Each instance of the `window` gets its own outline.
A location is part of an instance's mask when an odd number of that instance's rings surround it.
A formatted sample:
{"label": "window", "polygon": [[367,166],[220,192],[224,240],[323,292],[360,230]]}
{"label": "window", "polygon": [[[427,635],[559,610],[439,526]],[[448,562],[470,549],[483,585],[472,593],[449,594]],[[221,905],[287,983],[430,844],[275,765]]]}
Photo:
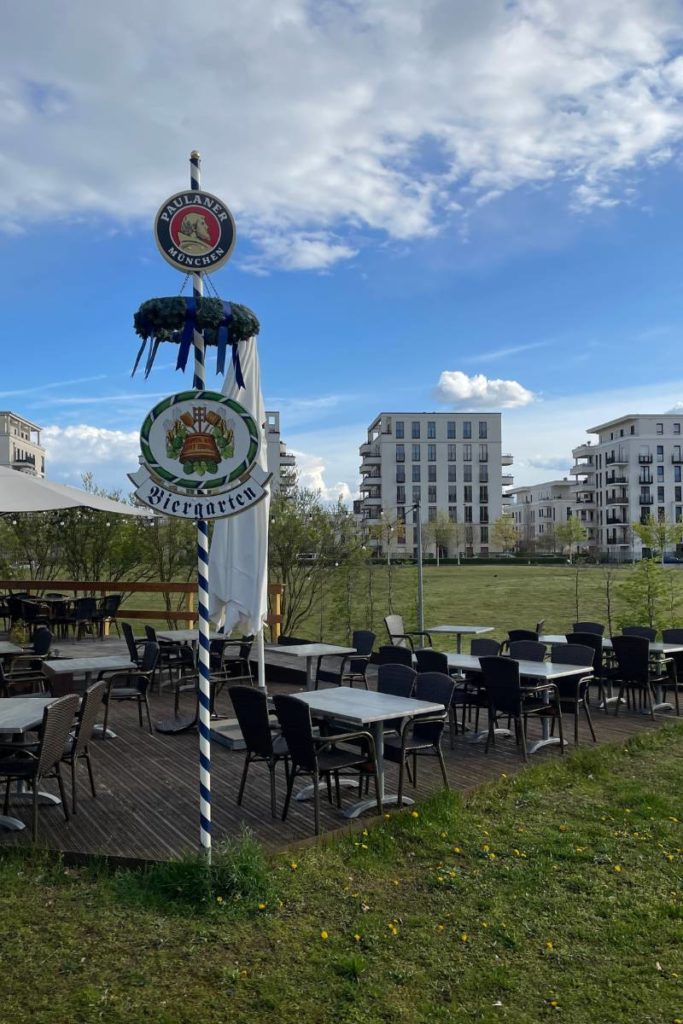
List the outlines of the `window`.
{"label": "window", "polygon": [[464,499],[463,499],[465,503],[472,503],[472,486],[466,485],[464,487]]}
{"label": "window", "polygon": [[463,447],[463,459],[466,461],[472,461],[472,444],[464,444]]}
{"label": "window", "polygon": [[479,523],[489,523],[489,511],[487,505],[481,505],[479,511]]}
{"label": "window", "polygon": [[411,428],[411,437],[414,439],[420,439],[420,421],[412,421]]}
{"label": "window", "polygon": [[437,509],[435,505],[430,505],[428,508],[428,521],[433,523],[436,519],[437,515]]}
{"label": "window", "polygon": [[665,509],[663,506],[659,506],[657,511],[658,517],[658,521],[660,522],[664,522],[665,520]]}
{"label": "window", "polygon": [[427,435],[428,439],[436,439],[436,421],[428,421],[427,426]]}
{"label": "window", "polygon": [[398,526],[396,538],[398,544],[406,544],[405,514],[405,507],[397,507],[396,511],[397,515],[397,520]]}
{"label": "window", "polygon": [[661,435],[663,434],[663,423],[656,423],[656,434]]}
{"label": "window", "polygon": [[464,513],[464,523],[472,523],[473,521],[472,506],[465,506]]}
{"label": "window", "polygon": [[663,445],[656,445],[657,458],[657,462],[663,462],[663,458],[664,452]]}
{"label": "window", "polygon": [[449,503],[457,503],[457,486],[452,485],[448,487],[448,499]]}
{"label": "window", "polygon": [[428,502],[432,503],[436,503],[437,499],[437,489],[435,485],[428,485]]}
{"label": "window", "polygon": [[682,487],[677,485],[674,489],[674,500],[677,502],[683,501],[682,492]]}
{"label": "window", "polygon": [[480,486],[479,491],[479,499],[480,503],[488,503],[488,486]]}
{"label": "window", "polygon": [[487,425],[488,427],[487,421],[479,421],[478,427],[479,431],[479,439],[487,439]]}
{"label": "window", "polygon": [[420,486],[413,486],[412,491],[412,501],[413,505],[421,503],[421,490]]}
{"label": "window", "polygon": [[431,463],[428,467],[428,483],[436,483],[437,477],[437,466]]}
{"label": "window", "polygon": [[682,470],[680,465],[674,465],[674,482],[678,483],[681,482],[681,474]]}
{"label": "window", "polygon": [[448,482],[452,483],[456,482],[457,478],[456,473],[457,468],[454,464],[448,466]]}
{"label": "window", "polygon": [[658,486],[657,491],[657,501],[660,502],[664,502],[665,498],[664,497],[664,487],[662,486]]}
{"label": "window", "polygon": [[472,435],[472,425],[471,421],[463,421],[463,439],[471,439]]}
{"label": "window", "polygon": [[447,439],[452,440],[456,439],[456,421],[447,421]]}
{"label": "window", "polygon": [[405,435],[404,432],[404,421],[398,421],[398,419],[395,423],[395,435],[397,439],[403,439]]}
{"label": "window", "polygon": [[481,444],[479,447],[479,462],[488,462],[488,444]]}
{"label": "window", "polygon": [[679,523],[683,521],[683,508],[680,506],[675,506],[675,523]]}
{"label": "window", "polygon": [[672,455],[672,463],[676,464],[681,462],[681,445],[674,445]]}
{"label": "window", "polygon": [[420,462],[420,444],[412,444],[412,462]]}
{"label": "window", "polygon": [[657,466],[657,480],[663,480],[664,478],[664,466]]}
{"label": "window", "polygon": [[456,456],[457,446],[454,444],[448,444],[447,449],[447,457],[449,462],[456,462]]}
{"label": "window", "polygon": [[396,444],[396,463],[402,462],[401,463],[405,461],[405,446],[402,444]]}
{"label": "window", "polygon": [[488,475],[488,466],[485,464],[481,464],[479,467],[479,483],[488,483],[489,476]]}
{"label": "window", "polygon": [[401,465],[396,467],[396,483],[405,483],[405,465]]}
{"label": "window", "polygon": [[468,464],[463,467],[464,477],[464,482],[468,483],[472,483],[472,466]]}
{"label": "window", "polygon": [[436,462],[436,444],[427,444],[427,458],[429,462]]}
{"label": "window", "polygon": [[[480,529],[480,544],[488,544],[489,534],[488,526],[482,526]],[[481,553],[483,555],[488,555],[488,550],[482,548]]]}
{"label": "window", "polygon": [[421,468],[419,464],[413,464],[411,468],[412,468],[412,482],[417,483],[421,482]]}
{"label": "window", "polygon": [[396,489],[396,500],[397,504],[405,503],[406,499],[406,489],[404,485],[399,485]]}
{"label": "window", "polygon": [[448,510],[448,517],[451,522],[457,522],[457,507],[454,505],[449,505]]}
{"label": "window", "polygon": [[680,422],[678,423],[674,423],[673,426],[673,433],[677,435],[681,433],[681,426]]}

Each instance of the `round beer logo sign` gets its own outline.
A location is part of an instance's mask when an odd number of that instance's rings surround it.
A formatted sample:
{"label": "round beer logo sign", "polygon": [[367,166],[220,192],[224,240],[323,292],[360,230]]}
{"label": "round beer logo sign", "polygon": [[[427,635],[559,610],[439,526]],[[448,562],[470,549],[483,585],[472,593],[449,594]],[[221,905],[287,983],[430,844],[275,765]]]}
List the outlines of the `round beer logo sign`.
{"label": "round beer logo sign", "polygon": [[174,268],[187,272],[212,272],[225,264],[230,257],[236,241],[236,227],[231,212],[218,198],[208,192],[187,190],[177,193],[168,199],[160,208],[155,218],[154,233],[157,245],[162,255]]}
{"label": "round beer logo sign", "polygon": [[161,401],[150,411],[141,428],[141,448],[144,464],[155,479],[169,489],[205,495],[215,494],[233,486],[248,474],[256,459],[259,448],[259,430],[253,417],[237,402],[217,392],[192,390],[173,395]]}

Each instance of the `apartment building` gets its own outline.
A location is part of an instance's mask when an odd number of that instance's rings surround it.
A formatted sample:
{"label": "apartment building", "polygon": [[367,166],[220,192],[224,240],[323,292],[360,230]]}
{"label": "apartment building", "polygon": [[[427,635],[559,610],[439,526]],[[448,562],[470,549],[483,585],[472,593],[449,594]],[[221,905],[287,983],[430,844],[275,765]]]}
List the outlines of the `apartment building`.
{"label": "apartment building", "polygon": [[34,476],[45,477],[45,449],[41,446],[40,435],[42,428],[12,412],[0,412],[0,465],[18,470]]}
{"label": "apartment building", "polygon": [[491,549],[489,528],[512,501],[503,495],[503,487],[513,484],[513,477],[502,469],[512,464],[512,456],[501,452],[501,413],[381,412],[368,427],[367,441],[360,445],[361,497],[354,507],[371,544],[379,551],[397,556],[414,557],[416,545],[415,508],[418,503],[423,524],[436,520],[440,511],[458,525],[458,537],[451,540],[441,554],[454,555],[458,546],[465,555],[487,555]]}
{"label": "apartment building", "polygon": [[518,532],[520,547],[553,552],[559,547],[555,533],[557,527],[566,523],[573,513],[574,501],[573,482],[565,478],[523,487],[513,488],[507,493],[515,498],[511,510]]}
{"label": "apartment building", "polygon": [[574,464],[570,473],[577,478],[574,487],[574,514],[580,518],[587,531],[587,547],[596,553],[606,553],[613,561],[641,557],[642,544],[631,528],[633,523],[643,521],[652,516],[674,522],[683,520],[683,437],[681,433],[682,412],[677,414],[642,415],[630,414],[590,428],[587,433],[597,435],[597,442],[588,441],[573,450]]}
{"label": "apartment building", "polygon": [[280,414],[276,411],[266,411],[265,435],[267,448],[267,460],[268,472],[272,473],[271,488],[271,493],[287,492],[296,484],[296,463],[295,456],[287,450],[286,444],[280,438]]}

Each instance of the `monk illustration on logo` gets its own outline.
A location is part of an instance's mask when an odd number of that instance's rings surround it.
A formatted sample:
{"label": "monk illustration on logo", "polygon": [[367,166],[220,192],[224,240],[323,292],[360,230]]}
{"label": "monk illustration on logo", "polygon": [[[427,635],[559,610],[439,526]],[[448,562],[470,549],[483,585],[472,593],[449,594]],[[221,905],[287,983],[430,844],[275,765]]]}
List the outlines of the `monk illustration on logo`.
{"label": "monk illustration on logo", "polygon": [[211,234],[205,216],[197,212],[189,212],[182,220],[178,233],[178,247],[184,252],[190,255],[203,255],[211,251],[214,247],[211,240]]}

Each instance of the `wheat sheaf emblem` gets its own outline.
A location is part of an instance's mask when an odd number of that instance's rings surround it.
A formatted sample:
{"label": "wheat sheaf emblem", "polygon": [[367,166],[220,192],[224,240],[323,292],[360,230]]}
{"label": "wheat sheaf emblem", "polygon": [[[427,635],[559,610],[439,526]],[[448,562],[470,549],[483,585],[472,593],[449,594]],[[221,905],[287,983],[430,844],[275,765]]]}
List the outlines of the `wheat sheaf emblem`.
{"label": "wheat sheaf emblem", "polygon": [[185,412],[173,421],[167,421],[164,425],[166,429],[166,452],[169,457],[180,462],[185,473],[199,475],[216,473],[222,460],[234,457],[234,420],[229,420],[204,406],[194,406],[191,412]]}

